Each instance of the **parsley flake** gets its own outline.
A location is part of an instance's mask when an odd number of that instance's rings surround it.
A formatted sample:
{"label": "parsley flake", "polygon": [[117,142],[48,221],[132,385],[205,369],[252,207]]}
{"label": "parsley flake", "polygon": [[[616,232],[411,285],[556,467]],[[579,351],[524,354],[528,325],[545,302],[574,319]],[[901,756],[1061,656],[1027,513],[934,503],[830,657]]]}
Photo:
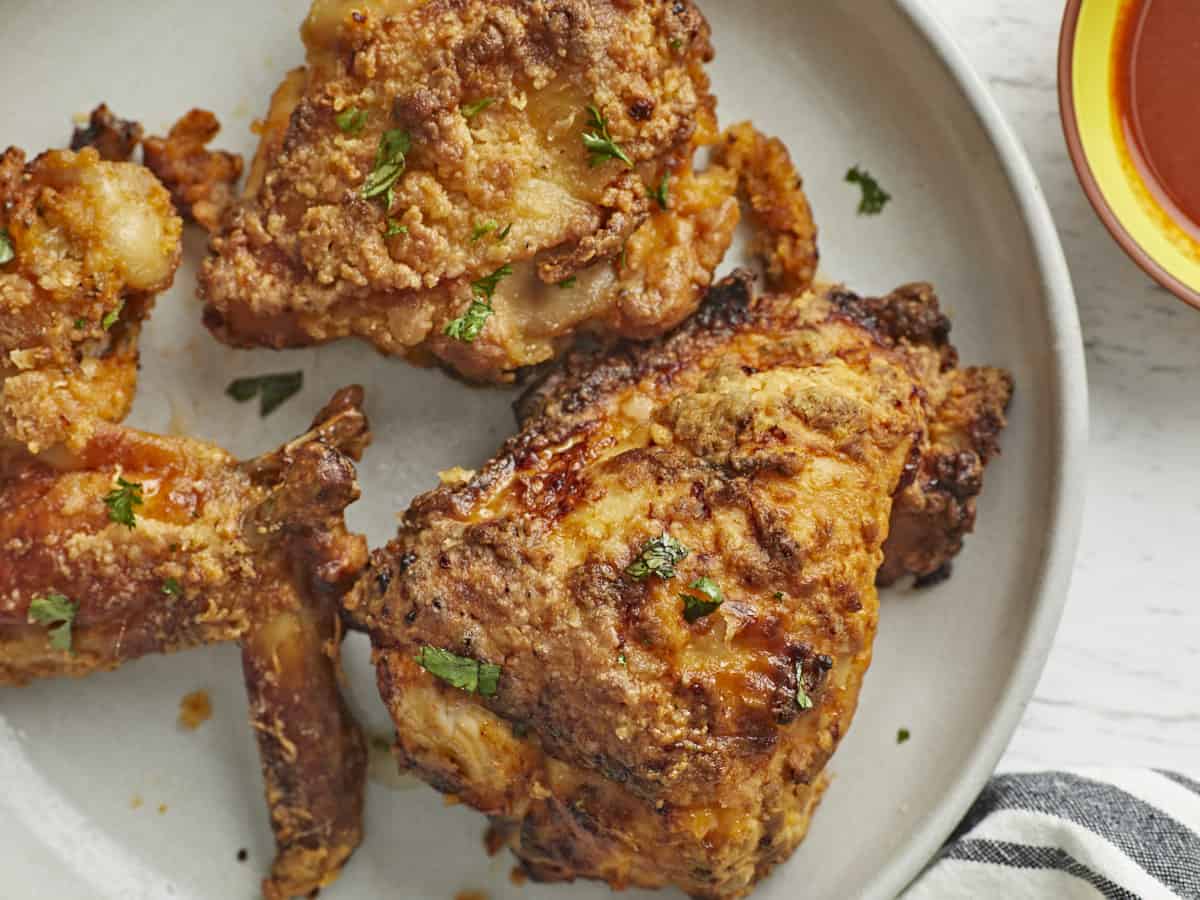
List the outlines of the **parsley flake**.
{"label": "parsley flake", "polygon": [[469,121],[481,112],[485,110],[497,102],[497,98],[491,97],[486,97],[468,104],[465,104],[460,107],[461,112],[464,118]]}
{"label": "parsley flake", "polygon": [[511,266],[504,265],[491,274],[472,283],[471,287],[475,296],[466,313],[448,323],[444,330],[444,335],[466,343],[473,343],[480,335],[488,319],[493,313],[491,301],[500,280],[512,274]]}
{"label": "parsley flake", "polygon": [[481,662],[472,658],[459,656],[447,650],[423,645],[417,657],[417,663],[428,672],[451,686],[469,693],[475,693],[487,697],[493,696],[497,693],[501,669],[499,665]]}
{"label": "parsley flake", "polygon": [[669,43],[670,48],[673,50],[678,50],[682,47],[683,43],[682,39],[678,38],[673,38]]}
{"label": "parsley flake", "polygon": [[802,710],[807,710],[812,709],[814,704],[806,689],[804,681],[803,662],[798,662],[795,664],[796,686],[795,701],[798,708]]}
{"label": "parsley flake", "polygon": [[593,130],[582,135],[583,142],[589,153],[589,166],[595,167],[611,159],[619,159],[631,168],[634,163],[623,149],[613,140],[609,132],[607,123],[597,108],[593,105],[588,105],[589,125]]}
{"label": "parsley flake", "polygon": [[74,325],[75,329],[80,331],[87,330],[88,326],[88,322],[85,318],[79,317],[74,320]]}
{"label": "parsley flake", "polygon": [[143,506],[142,484],[130,482],[121,477],[117,477],[117,486],[103,497],[103,501],[107,507],[108,517],[112,522],[123,525],[131,529],[136,527],[136,515],[133,507]]}
{"label": "parsley flake", "polygon": [[499,227],[498,223],[492,220],[488,220],[474,226],[471,239],[473,243],[477,242],[489,233],[496,231]]}
{"label": "parsley flake", "polygon": [[4,265],[12,261],[15,257],[15,252],[9,232],[4,229],[0,229],[0,265]]}
{"label": "parsley flake", "polygon": [[260,417],[265,418],[302,389],[303,383],[303,371],[272,374],[235,379],[227,387],[226,394],[240,404],[246,402],[257,396],[260,398]]}
{"label": "parsley flake", "polygon": [[844,180],[848,183],[857,183],[862,191],[862,197],[858,209],[859,215],[877,215],[882,212],[887,203],[892,199],[890,194],[886,192],[869,172],[854,165],[847,173]]}
{"label": "parsley flake", "polygon": [[632,578],[640,580],[652,575],[665,579],[673,578],[676,574],[675,566],[689,555],[689,550],[665,531],[660,537],[650,540],[643,546],[639,556],[624,572]]}
{"label": "parsley flake", "polygon": [[390,217],[387,221],[387,228],[384,234],[385,238],[399,235],[405,235],[409,232],[407,226],[400,224]]}
{"label": "parsley flake", "polygon": [[407,131],[400,129],[391,129],[384,132],[380,140],[374,167],[362,185],[361,196],[365,199],[370,199],[385,194],[390,208],[393,185],[403,174],[406,168],[406,155],[411,149],[411,137]]}
{"label": "parsley flake", "polygon": [[773,596],[776,601],[782,601],[786,599],[786,594],[782,591],[776,591]]}
{"label": "parsley flake", "polygon": [[33,599],[28,609],[28,621],[32,623],[52,626],[49,630],[50,646],[61,651],[70,651],[72,644],[72,624],[77,613],[78,606],[62,594],[51,593],[45,596]]}
{"label": "parsley flake", "polygon": [[183,590],[179,581],[173,577],[166,577],[162,583],[161,590],[163,594],[177,597],[183,595]]}
{"label": "parsley flake", "polygon": [[557,287],[560,289],[568,289],[576,285],[578,280],[576,276],[570,276],[557,283]]}
{"label": "parsley flake", "polygon": [[669,170],[664,174],[660,183],[656,189],[647,188],[647,193],[650,199],[657,201],[662,210],[669,210],[669,182],[671,174]]}
{"label": "parsley flake", "polygon": [[124,301],[119,301],[116,308],[106,313],[102,318],[101,322],[102,328],[106,331],[111,329],[118,321],[124,306]]}
{"label": "parsley flake", "polygon": [[909,729],[905,728],[900,728],[897,733],[896,743],[899,745],[907,742],[911,736]]}
{"label": "parsley flake", "polygon": [[513,227],[512,223],[508,223],[497,235],[496,238],[497,242],[501,242],[507,238]]}
{"label": "parsley flake", "polygon": [[684,618],[688,623],[692,623],[715,612],[723,603],[725,599],[719,586],[712,580],[706,577],[702,577],[689,584],[690,588],[701,593],[704,597],[698,597],[691,594],[681,594],[684,604]]}
{"label": "parsley flake", "polygon": [[360,133],[367,123],[368,112],[351,106],[338,113],[335,117],[336,124],[343,133],[353,135]]}

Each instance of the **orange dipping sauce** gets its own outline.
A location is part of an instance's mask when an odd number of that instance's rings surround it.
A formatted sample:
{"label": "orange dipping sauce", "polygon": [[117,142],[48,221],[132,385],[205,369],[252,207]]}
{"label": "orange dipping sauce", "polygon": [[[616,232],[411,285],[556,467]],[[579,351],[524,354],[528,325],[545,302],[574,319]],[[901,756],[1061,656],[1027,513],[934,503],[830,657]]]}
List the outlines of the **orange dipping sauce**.
{"label": "orange dipping sauce", "polygon": [[1130,0],[1122,12],[1115,49],[1113,90],[1130,155],[1148,189],[1167,214],[1194,239],[1200,240],[1200,0]]}

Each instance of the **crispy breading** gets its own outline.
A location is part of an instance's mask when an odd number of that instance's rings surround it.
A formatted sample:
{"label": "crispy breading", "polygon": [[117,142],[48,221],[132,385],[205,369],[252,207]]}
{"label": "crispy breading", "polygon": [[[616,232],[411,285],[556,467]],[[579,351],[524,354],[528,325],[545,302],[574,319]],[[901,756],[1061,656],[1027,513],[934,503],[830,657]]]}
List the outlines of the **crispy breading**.
{"label": "crispy breading", "polygon": [[220,125],[214,114],[206,110],[192,109],[171,127],[167,137],[149,137],[143,142],[144,163],[169,190],[177,209],[187,221],[196,222],[210,232],[216,231],[236,196],[236,187],[243,170],[243,161],[240,155],[206,148],[220,130]]}
{"label": "crispy breading", "polygon": [[96,149],[46,152],[26,166],[23,152],[11,147],[0,159],[0,226],[14,250],[12,260],[0,266],[0,442],[19,442],[34,451],[63,441],[86,442],[99,422],[120,421],[131,406],[136,378],[138,333],[157,293],[169,288],[179,263],[181,224],[164,189],[146,168],[128,163],[102,161]]}
{"label": "crispy breading", "polygon": [[800,292],[812,286],[818,267],[817,230],[800,175],[795,169],[787,149],[780,140],[762,135],[747,121],[727,129],[714,151],[714,161],[738,173],[742,193],[752,212],[757,226],[751,250],[764,261],[769,289],[782,292]]}
{"label": "crispy breading", "polygon": [[[360,840],[366,757],[363,737],[339,693],[339,598],[366,564],[365,540],[346,531],[342,510],[359,495],[353,464],[369,437],[358,388],[339,393],[303,437],[264,457],[242,464],[211,444],[98,423],[89,439],[73,451],[61,447],[37,457],[11,447],[0,455],[0,686],[58,675],[80,676],[115,667],[144,655],[221,641],[240,641],[252,722],[258,739],[278,854],[263,893],[270,899],[307,894],[334,879]],[[52,595],[64,597],[74,608],[69,651],[56,647],[45,623],[36,621],[30,610]],[[105,496],[121,483],[140,485],[141,504],[133,506],[134,526],[112,520]]]}
{"label": "crispy breading", "polygon": [[[617,887],[674,885],[699,898],[740,897],[800,843],[820,794],[825,764],[850,725],[877,624],[876,581],[896,494],[912,477],[934,412],[926,397],[940,394],[942,348],[932,341],[887,342],[864,310],[902,304],[906,293],[854,304],[842,288],[753,298],[744,273],[715,288],[701,311],[664,341],[569,356],[520,402],[521,429],[481,471],[453,479],[412,503],[393,542],[373,554],[368,572],[345,600],[348,617],[371,634],[380,690],[395,720],[399,764],[485,812],[532,877],[550,881],[597,877]],[[501,668],[495,695],[469,694],[441,681],[419,663],[428,647]],[[688,550],[667,578],[633,568],[650,542],[666,534]],[[688,618],[686,594],[712,599],[714,585],[723,601],[713,612]]]}
{"label": "crispy breading", "polygon": [[102,103],[91,112],[87,127],[78,127],[74,130],[70,145],[71,151],[79,151],[86,147],[94,147],[102,159],[111,162],[129,162],[142,139],[143,129],[139,122],[128,120],[123,120],[114,115],[106,104]]}
{"label": "crispy breading", "polygon": [[[695,149],[715,139],[715,104],[703,66],[712,57],[708,25],[690,0],[553,0],[549,2],[444,0],[356,3],[316,0],[304,30],[309,65],[290,74],[275,94],[243,201],[214,240],[201,276],[207,323],[220,340],[239,346],[297,347],[357,335],[389,354],[444,363],[475,381],[507,381],[518,368],[545,361],[563,350],[579,331],[638,338],[660,334],[694,311],[738,223],[733,180],[725,169],[694,175],[690,166]],[[402,129],[412,141],[392,188],[364,197],[364,183],[379,166],[383,135]],[[446,328],[481,298],[471,284],[506,267],[479,335],[464,340],[446,335]],[[583,136],[604,131],[634,165],[612,158],[591,161]],[[670,171],[673,203],[665,210],[649,194]]]}

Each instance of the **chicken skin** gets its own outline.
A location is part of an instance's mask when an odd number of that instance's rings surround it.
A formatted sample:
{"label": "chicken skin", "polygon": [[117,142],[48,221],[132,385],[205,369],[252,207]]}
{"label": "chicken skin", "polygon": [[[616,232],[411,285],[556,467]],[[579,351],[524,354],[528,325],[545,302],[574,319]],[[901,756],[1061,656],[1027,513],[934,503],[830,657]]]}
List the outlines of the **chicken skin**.
{"label": "chicken skin", "polygon": [[146,168],[129,163],[103,161],[96,149],[46,152],[27,165],[22,152],[12,147],[0,157],[0,447],[15,442],[34,452],[67,440],[75,446],[92,438],[99,423],[120,421],[131,407],[136,384],[138,332],[158,293],[170,287],[180,260],[181,221],[174,213],[168,193]]}
{"label": "chicken skin", "polygon": [[0,685],[19,685],[31,679],[108,670],[144,655],[222,641],[240,641],[253,727],[257,734],[278,854],[263,893],[270,899],[304,895],[333,879],[360,840],[365,766],[364,738],[340,695],[338,599],[366,563],[366,541],[347,532],[341,514],[359,494],[353,464],[369,437],[358,388],[338,394],[303,437],[266,456],[240,464],[219,448],[196,440],[158,436],[102,422],[78,449],[60,448],[37,457],[11,447],[0,462]]}
{"label": "chicken skin", "polygon": [[518,404],[523,427],[480,472],[446,472],[441,487],[413,502],[394,541],[372,555],[370,567],[344,603],[349,621],[370,631],[380,691],[398,729],[395,750],[400,765],[489,815],[497,841],[511,847],[530,876],[539,880],[601,879],[615,886],[676,887],[702,899],[741,897],[801,842],[824,786],[824,767],[851,723],[877,623],[877,581],[895,498],[917,475],[940,407],[929,403],[959,378],[943,336],[887,313],[917,300],[927,306],[914,322],[941,321],[932,291],[907,288],[880,300],[861,298],[839,288],[755,298],[743,273],[717,286],[697,316],[659,342],[571,356]]}
{"label": "chicken skin", "polygon": [[292,347],[357,335],[387,353],[445,365],[474,381],[506,381],[518,368],[545,361],[563,350],[577,332],[642,339],[661,335],[695,310],[738,224],[735,172],[723,166],[693,172],[692,155],[716,139],[715,104],[703,66],[712,56],[708,24],[690,0],[501,0],[316,0],[303,30],[309,64],[288,76],[273,98],[242,200],[213,241],[201,278],[207,324],[220,340],[238,346]]}

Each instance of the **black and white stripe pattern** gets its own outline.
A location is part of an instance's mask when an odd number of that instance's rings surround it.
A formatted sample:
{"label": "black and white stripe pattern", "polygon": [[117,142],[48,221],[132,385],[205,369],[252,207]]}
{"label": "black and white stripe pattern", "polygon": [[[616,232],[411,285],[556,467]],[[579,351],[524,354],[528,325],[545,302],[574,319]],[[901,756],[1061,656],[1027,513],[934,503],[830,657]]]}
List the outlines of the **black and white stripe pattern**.
{"label": "black and white stripe pattern", "polygon": [[1070,900],[1154,900],[1161,897],[1200,900],[1200,783],[1177,773],[1135,769],[1098,769],[995,776],[942,851],[905,894],[905,900],[950,900],[954,898],[1050,898]]}

